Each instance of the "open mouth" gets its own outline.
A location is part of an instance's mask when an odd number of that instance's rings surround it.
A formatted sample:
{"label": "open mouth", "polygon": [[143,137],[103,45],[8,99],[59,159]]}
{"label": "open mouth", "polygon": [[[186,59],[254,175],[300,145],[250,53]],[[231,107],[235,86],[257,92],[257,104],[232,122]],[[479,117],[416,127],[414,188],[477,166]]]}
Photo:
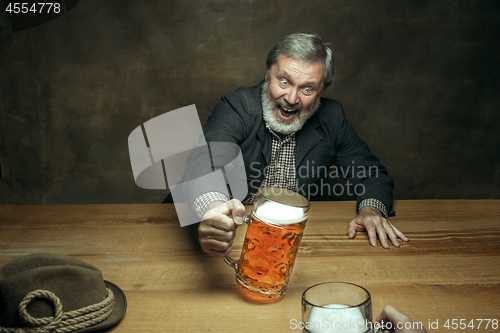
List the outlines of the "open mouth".
{"label": "open mouth", "polygon": [[284,108],[280,105],[277,106],[280,118],[286,121],[288,121],[292,119],[297,115],[298,111],[299,110],[289,110],[285,108]]}

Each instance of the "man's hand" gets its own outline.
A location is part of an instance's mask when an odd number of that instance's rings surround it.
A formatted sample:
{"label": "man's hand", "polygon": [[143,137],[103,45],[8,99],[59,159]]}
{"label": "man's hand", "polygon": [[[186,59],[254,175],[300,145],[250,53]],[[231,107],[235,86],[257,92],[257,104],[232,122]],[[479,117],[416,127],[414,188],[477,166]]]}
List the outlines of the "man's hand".
{"label": "man's hand", "polygon": [[206,213],[203,215],[202,220],[198,228],[198,235],[199,241],[204,251],[215,257],[221,258],[230,253],[232,244],[235,237],[235,229],[242,224],[245,211],[244,205],[238,200],[233,199],[228,202],[215,202],[210,205]]}
{"label": "man's hand", "polygon": [[395,333],[427,333],[427,331],[423,328],[423,324],[414,322],[408,317],[400,312],[394,307],[391,305],[386,305],[383,309],[381,314],[377,318],[377,322],[383,323],[385,324],[389,322],[391,323],[390,327],[392,327]]}
{"label": "man's hand", "polygon": [[384,218],[378,209],[369,206],[365,206],[359,211],[357,216],[348,224],[347,234],[350,239],[355,237],[357,232],[366,230],[368,234],[370,243],[373,246],[377,246],[377,233],[383,248],[389,248],[388,237],[395,247],[401,247],[398,238],[407,243],[408,238],[392,224],[389,220]]}

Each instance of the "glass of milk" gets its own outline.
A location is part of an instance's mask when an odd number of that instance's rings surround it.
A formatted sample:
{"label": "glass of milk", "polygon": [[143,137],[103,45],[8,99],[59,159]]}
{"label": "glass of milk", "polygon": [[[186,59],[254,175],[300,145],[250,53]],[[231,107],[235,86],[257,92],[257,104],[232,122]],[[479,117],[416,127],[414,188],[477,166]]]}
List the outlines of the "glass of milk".
{"label": "glass of milk", "polygon": [[333,332],[352,333],[363,333],[374,332],[374,326],[372,322],[372,309],[370,293],[362,287],[351,283],[341,282],[326,282],[309,287],[302,295],[302,326],[304,332],[313,333],[329,333]]}

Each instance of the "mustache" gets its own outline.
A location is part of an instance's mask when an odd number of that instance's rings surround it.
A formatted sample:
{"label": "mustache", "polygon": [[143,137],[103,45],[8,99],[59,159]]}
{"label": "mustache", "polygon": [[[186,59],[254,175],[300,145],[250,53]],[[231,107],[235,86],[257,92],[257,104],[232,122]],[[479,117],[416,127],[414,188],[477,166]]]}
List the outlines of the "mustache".
{"label": "mustache", "polygon": [[277,99],[274,104],[275,107],[279,105],[283,108],[285,108],[289,110],[298,111],[302,111],[303,109],[302,105],[297,103],[298,104],[292,105],[286,101],[282,96],[281,98]]}

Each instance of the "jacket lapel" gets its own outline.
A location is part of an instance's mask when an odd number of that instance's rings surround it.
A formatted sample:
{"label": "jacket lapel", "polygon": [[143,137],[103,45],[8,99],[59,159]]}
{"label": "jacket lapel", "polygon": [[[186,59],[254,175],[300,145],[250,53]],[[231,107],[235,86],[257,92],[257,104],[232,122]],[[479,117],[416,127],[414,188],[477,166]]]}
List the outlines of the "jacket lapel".
{"label": "jacket lapel", "polygon": [[298,131],[296,135],[297,148],[296,149],[296,167],[300,166],[300,164],[303,160],[309,151],[314,148],[317,143],[322,140],[322,137],[315,129],[320,126],[318,121],[316,115],[314,115],[308,120],[301,130]]}
{"label": "jacket lapel", "polygon": [[271,156],[271,135],[267,129],[265,125],[265,122],[262,118],[260,125],[260,126],[257,132],[257,139],[261,142],[262,152],[264,156],[265,160],[268,166],[270,164]]}

